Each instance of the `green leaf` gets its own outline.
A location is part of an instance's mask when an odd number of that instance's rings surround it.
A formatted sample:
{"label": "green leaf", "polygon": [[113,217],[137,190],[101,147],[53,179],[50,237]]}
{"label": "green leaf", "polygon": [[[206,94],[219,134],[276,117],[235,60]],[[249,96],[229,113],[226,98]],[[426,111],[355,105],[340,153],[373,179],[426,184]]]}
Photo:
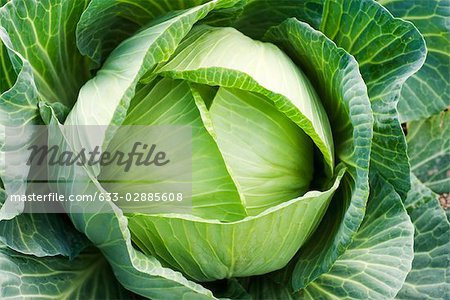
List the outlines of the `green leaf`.
{"label": "green leaf", "polygon": [[[8,194],[25,194],[27,184],[23,181],[28,177],[29,167],[22,163],[27,160],[29,154],[26,149],[33,141],[35,137],[35,131],[33,127],[28,125],[36,125],[41,123],[37,105],[38,98],[31,66],[13,47],[8,35],[3,27],[0,26],[0,39],[4,49],[7,49],[11,65],[17,73],[17,79],[9,89],[0,94],[0,124],[2,127],[2,133],[0,139],[1,150],[0,159],[0,173],[5,189]],[[23,203],[7,201],[0,207],[0,220],[13,218],[16,215],[21,213],[23,209]],[[20,132],[20,139],[14,140],[8,130],[8,137],[13,139],[5,145],[7,136],[5,127],[23,128]],[[8,168],[5,162],[8,156]]]}
{"label": "green leaf", "polygon": [[309,81],[300,69],[279,49],[273,45],[253,40],[245,36],[233,28],[218,28],[207,26],[197,26],[180,45],[171,59],[157,71],[160,75],[178,79],[182,79],[197,83],[239,89],[264,95],[273,102],[276,108],[282,112],[301,128],[312,139],[323,155],[326,162],[327,173],[331,175],[334,165],[334,149],[329,122],[323,107]]}
{"label": "green leaf", "polygon": [[40,258],[33,256],[22,254],[9,249],[5,245],[0,245],[0,295],[1,299],[135,299],[136,297],[119,285],[106,261],[97,250],[89,249],[73,260],[62,257],[48,257]]}
{"label": "green leaf", "polygon": [[[2,146],[2,162],[8,156],[8,173],[3,162],[0,174],[8,194],[24,194],[26,189],[25,179],[30,169],[22,163],[28,158],[28,153],[25,149],[32,143],[35,137],[35,128],[26,125],[42,124],[38,111],[37,103],[39,97],[47,101],[64,103],[71,106],[75,100],[79,89],[86,79],[88,75],[84,58],[78,53],[75,43],[75,27],[79,17],[84,9],[86,1],[69,1],[45,0],[38,3],[26,1],[17,1],[9,2],[0,9],[0,28],[2,71],[1,75],[9,74],[5,84],[2,77],[0,101],[0,108],[1,114],[0,123],[5,127],[15,127],[22,126],[21,139],[16,141],[5,143],[4,136],[0,142]],[[9,219],[22,212],[23,203],[12,203],[8,200],[0,211],[0,219]],[[16,152],[12,158],[6,154]]]}
{"label": "green leaf", "polygon": [[42,0],[37,3],[32,1],[12,1],[1,8],[0,15],[0,25],[5,28],[11,39],[12,47],[28,61],[32,69],[39,95],[43,99],[50,102],[60,102],[71,107],[75,101],[81,86],[89,77],[86,60],[77,50],[75,39],[75,27],[88,2],[87,0],[74,1],[60,0]]}
{"label": "green leaf", "polygon": [[60,255],[69,257],[71,259],[77,256],[85,247],[89,245],[89,241],[82,234],[75,230],[69,220],[64,215],[50,214],[22,214],[10,220],[4,220],[0,222],[0,241],[11,249],[24,254],[33,255],[39,257]]}
{"label": "green leaf", "polygon": [[363,220],[365,207],[368,196],[368,174],[373,120],[366,88],[359,72],[357,63],[354,58],[334,44],[320,32],[315,30],[310,26],[295,19],[290,19],[271,29],[266,35],[266,39],[282,47],[306,73],[314,84],[324,106],[333,129],[337,158],[345,164],[349,174],[344,177],[338,190],[322,222],[310,240],[286,269],[274,275],[276,277],[289,277],[285,280],[292,281],[296,290],[305,287],[309,282],[330,269],[334,262],[345,250]]}
{"label": "green leaf", "polygon": [[447,108],[450,104],[450,47],[448,18],[450,18],[450,3],[445,0],[410,0],[406,1],[400,0],[377,0],[383,5],[396,17],[411,21],[418,29],[424,37],[427,45],[427,58],[423,67],[406,81],[402,88],[401,95],[398,105],[398,109],[401,121],[406,122],[423,118],[427,118]]}
{"label": "green leaf", "polygon": [[0,38],[0,78],[3,78],[0,82],[0,94],[6,91],[12,87],[16,81],[17,79],[17,74],[14,69],[13,65],[10,60],[8,49],[3,43]]}
{"label": "green leaf", "polygon": [[392,299],[402,287],[406,277],[411,268],[411,263],[413,259],[413,240],[414,230],[407,213],[402,205],[402,201],[391,185],[376,173],[372,173],[370,182],[371,190],[365,218],[358,232],[353,238],[352,242],[344,254],[340,256],[331,269],[309,284],[302,292],[303,299]]}
{"label": "green leaf", "polygon": [[232,279],[218,281],[209,283],[204,283],[205,286],[211,290],[212,290],[215,296],[220,299],[230,299],[249,300],[253,299],[240,282],[235,278],[230,278]]}
{"label": "green leaf", "polygon": [[[71,259],[78,255],[89,243],[85,236],[74,229],[73,226],[65,215],[51,214],[22,214],[10,220],[4,220],[0,221],[0,242],[10,248],[20,253],[32,255],[40,257],[60,255],[67,256]],[[6,194],[4,190],[0,188],[0,203],[3,203],[6,198]]]}
{"label": "green leaf", "polygon": [[[77,44],[82,54],[87,55],[98,64],[104,61],[108,54],[122,41],[129,37],[144,25],[160,17],[172,12],[192,8],[210,2],[210,0],[157,1],[158,0],[138,0],[134,1],[118,0],[92,0],[82,17],[77,27]],[[241,0],[217,0],[215,8],[230,7]],[[97,17],[101,14],[101,18]]]}
{"label": "green leaf", "polygon": [[228,18],[221,20],[221,11],[214,12],[204,20],[205,22],[213,26],[217,24],[219,19],[219,26],[230,26],[235,28],[246,35],[254,39],[260,40],[268,29],[273,26],[277,25],[289,18],[295,17],[297,19],[305,22],[317,29],[319,27],[322,15],[323,4],[323,0],[260,0],[256,1],[249,1],[241,6],[239,10],[234,9]]}
{"label": "green leaf", "polygon": [[83,235],[74,229],[71,223],[64,215],[50,214],[30,214],[26,213],[15,217],[11,220],[4,220],[0,222],[0,241],[12,249],[21,253],[37,256],[39,257],[61,255],[71,258],[77,256],[79,252],[85,248],[89,243]]}
{"label": "green leaf", "polygon": [[450,192],[450,112],[447,111],[427,119],[415,121],[408,123],[408,132],[407,136],[408,150],[412,171],[424,184],[435,192],[441,194]]}
{"label": "green leaf", "polygon": [[[132,134],[137,138],[146,134],[140,131],[147,131],[149,126],[168,125],[189,126],[192,131],[191,149],[192,149],[191,163],[187,176],[192,180],[192,213],[196,216],[227,221],[241,219],[247,215],[239,192],[228,170],[221,153],[215,142],[205,128],[188,83],[166,78],[142,88],[132,100],[123,125],[147,125],[143,127],[136,127]],[[102,167],[101,173],[98,177],[101,183],[103,178],[109,179],[114,178],[121,178],[120,182],[114,184],[110,192],[127,193],[147,193],[151,191],[147,186],[137,187],[135,181],[144,180],[150,180],[157,181],[159,169],[146,169],[133,168],[127,172],[122,172],[123,167],[112,164]],[[127,137],[120,134],[114,136],[107,149],[110,153],[114,153],[121,149],[129,149],[123,144]],[[122,201],[118,204],[123,211],[131,212],[148,212],[148,202],[143,211],[134,202]],[[178,184],[171,179],[171,184]],[[131,139],[132,143],[137,139]]]}
{"label": "green leaf", "polygon": [[165,265],[181,271],[189,277],[201,281],[209,281],[217,279],[236,277],[242,277],[267,273],[284,267],[316,228],[327,208],[332,196],[338,187],[346,169],[341,166],[336,172],[336,177],[327,191],[310,191],[302,196],[269,208],[257,216],[250,216],[238,221],[225,223],[215,220],[201,219],[191,215],[171,214],[148,215],[140,214],[129,215],[128,223],[133,240],[143,252],[150,256],[154,255]]}
{"label": "green leaf", "polygon": [[343,48],[355,57],[358,62],[360,71],[367,86],[374,116],[374,133],[371,157],[371,170],[376,169],[388,182],[392,184],[403,200],[410,187],[409,176],[410,172],[406,149],[406,143],[398,117],[396,108],[402,84],[421,67],[425,59],[426,49],[423,38],[413,25],[400,19],[396,19],[380,5],[372,0],[353,1],[349,0],[328,0],[325,5],[322,23],[320,27],[322,32],[335,42],[338,46]]}
{"label": "green leaf", "polygon": [[406,208],[415,228],[414,245],[414,258],[411,271],[408,275],[405,283],[396,298],[401,299],[446,299],[450,292],[450,276],[448,275],[450,268],[450,255],[449,251],[450,247],[450,225],[437,199],[437,195],[425,186],[412,174],[411,189],[405,202]]}
{"label": "green leaf", "polygon": [[260,276],[256,277],[251,277],[240,279],[241,284],[252,297],[252,299],[269,299],[298,300],[300,296],[299,292],[294,293],[289,283],[287,284],[281,283],[277,280],[269,276]]}

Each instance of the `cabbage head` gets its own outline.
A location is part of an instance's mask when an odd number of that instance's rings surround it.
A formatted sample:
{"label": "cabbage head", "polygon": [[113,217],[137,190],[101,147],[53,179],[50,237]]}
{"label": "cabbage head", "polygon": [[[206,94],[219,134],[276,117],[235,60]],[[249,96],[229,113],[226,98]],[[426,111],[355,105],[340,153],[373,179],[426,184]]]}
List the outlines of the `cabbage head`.
{"label": "cabbage head", "polygon": [[[126,299],[143,297],[151,299],[418,299],[447,297],[450,293],[448,271],[450,258],[449,213],[441,209],[450,207],[449,104],[449,6],[445,1],[353,0],[201,0],[157,1],[54,0],[34,1],[16,0],[1,2],[0,15],[0,103],[1,139],[0,279],[0,298]],[[34,168],[26,165],[30,147],[40,137],[39,127],[48,129],[47,146],[58,146],[62,153],[92,151],[113,153],[129,146],[163,145],[168,152],[159,158],[162,166],[136,167],[124,168],[123,164],[48,164],[44,191],[68,198],[74,195],[90,196],[92,201],[62,201],[62,213],[27,213],[25,204],[12,202],[13,195],[30,195],[38,193]],[[8,143],[9,127],[21,129]]]}

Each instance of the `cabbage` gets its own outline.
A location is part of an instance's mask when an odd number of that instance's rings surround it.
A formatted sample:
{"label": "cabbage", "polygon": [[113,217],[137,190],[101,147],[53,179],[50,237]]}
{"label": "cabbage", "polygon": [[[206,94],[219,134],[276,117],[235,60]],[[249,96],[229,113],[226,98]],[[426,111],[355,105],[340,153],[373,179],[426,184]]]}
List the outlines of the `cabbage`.
{"label": "cabbage", "polygon": [[[450,229],[448,209],[449,173],[449,66],[448,5],[445,1],[301,0],[71,1],[66,0],[24,1],[0,1],[0,118],[1,126],[0,253],[0,298],[68,298],[233,299],[442,299],[449,293]],[[32,148],[43,143],[50,155],[43,168],[27,163],[40,154]],[[45,204],[32,199],[45,195],[50,199],[62,198],[51,212],[38,210]],[[86,158],[93,153],[100,155],[98,161]]]}

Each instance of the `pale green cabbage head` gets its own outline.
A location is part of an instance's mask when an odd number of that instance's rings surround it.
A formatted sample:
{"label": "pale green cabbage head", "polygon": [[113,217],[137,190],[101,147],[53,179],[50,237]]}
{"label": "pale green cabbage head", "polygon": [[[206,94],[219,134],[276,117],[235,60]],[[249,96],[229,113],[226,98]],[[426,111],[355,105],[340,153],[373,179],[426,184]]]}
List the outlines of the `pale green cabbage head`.
{"label": "pale green cabbage head", "polygon": [[[251,39],[234,28],[195,25],[178,45],[168,61],[160,63],[143,81],[131,100],[122,124],[148,126],[190,126],[192,134],[191,146],[192,156],[190,175],[192,210],[186,213],[175,214],[171,211],[153,213],[141,202],[120,201],[118,206],[126,211],[133,242],[145,253],[160,258],[166,265],[183,272],[191,278],[202,281],[263,274],[284,267],[312,233],[321,219],[338,184],[330,188],[334,167],[333,144],[329,121],[323,105],[312,84],[301,69],[276,45]],[[123,166],[112,164],[102,167],[99,176],[100,184],[104,179],[113,178],[119,180],[107,190],[122,195],[129,193],[155,193],[154,185],[136,187],[134,181],[159,180],[160,184],[171,183],[175,178],[158,179],[158,169],[146,169],[133,168],[127,173],[120,172]],[[66,124],[77,124],[84,113],[77,108],[84,104],[82,99],[69,115]],[[117,149],[126,137],[118,133],[111,138],[108,149]],[[313,185],[313,176],[325,180]]]}

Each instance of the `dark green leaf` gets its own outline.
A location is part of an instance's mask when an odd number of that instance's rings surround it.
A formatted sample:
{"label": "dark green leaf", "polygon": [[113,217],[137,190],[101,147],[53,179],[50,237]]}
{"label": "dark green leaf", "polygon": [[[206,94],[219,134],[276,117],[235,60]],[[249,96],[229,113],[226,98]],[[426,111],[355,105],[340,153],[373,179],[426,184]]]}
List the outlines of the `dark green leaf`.
{"label": "dark green leaf", "polygon": [[295,294],[289,284],[280,283],[269,276],[259,276],[255,277],[244,278],[240,281],[245,288],[248,294],[251,295],[252,299],[256,300],[260,299],[261,300],[271,299],[276,300],[294,300],[299,299],[300,295],[297,291]]}
{"label": "dark green leaf", "polygon": [[413,226],[399,196],[391,185],[376,173],[372,173],[370,182],[371,192],[369,199],[365,218],[358,232],[353,238],[352,242],[346,251],[335,263],[331,269],[309,284],[302,292],[302,299],[392,299],[402,287],[406,277],[411,268],[411,263],[413,259],[413,239],[414,231]]}
{"label": "dark green leaf", "polygon": [[321,30],[339,46],[345,49],[357,59],[362,76],[366,83],[374,114],[374,133],[371,157],[371,169],[377,169],[384,178],[393,185],[400,196],[404,199],[410,187],[408,158],[406,152],[406,143],[398,117],[396,108],[401,87],[406,80],[421,67],[424,61],[426,50],[423,38],[413,25],[400,19],[396,19],[380,5],[372,0],[355,1],[351,0],[327,0],[325,6]]}
{"label": "dark green leaf", "polygon": [[258,1],[249,1],[249,3],[243,7],[243,10],[239,13],[237,18],[231,22],[228,26],[233,26],[242,32],[246,35],[255,39],[261,39],[267,30],[272,26],[277,25],[289,18],[293,17],[309,24],[316,29],[319,27],[321,19],[324,0],[260,0]]}
{"label": "dark green leaf", "polygon": [[412,22],[418,29],[424,37],[427,45],[427,58],[423,67],[406,81],[402,88],[401,95],[398,105],[398,109],[401,121],[405,122],[422,118],[427,118],[434,114],[436,114],[450,106],[450,39],[449,32],[450,2],[447,0],[377,0],[382,4],[395,16]]}
{"label": "dark green leaf", "polygon": [[89,77],[86,59],[77,51],[75,40],[75,33],[76,25],[87,4],[87,0],[68,1],[64,0],[44,0],[40,1],[13,1],[5,5],[0,12],[0,25],[5,28],[11,39],[12,47],[26,59],[32,67],[33,73],[39,96],[43,99],[50,102],[60,102],[71,107],[75,101],[81,86]]}
{"label": "dark green leaf", "polygon": [[449,274],[450,266],[450,225],[437,199],[437,195],[421,183],[416,177],[412,175],[412,187],[405,202],[406,208],[415,228],[414,245],[414,258],[411,271],[408,275],[405,283],[397,296],[398,299],[447,299],[450,294],[450,278]]}
{"label": "dark green leaf", "polygon": [[[3,128],[3,133],[0,138],[2,164],[0,164],[0,175],[5,188],[8,194],[25,194],[27,186],[24,180],[28,177],[29,167],[23,163],[28,157],[27,147],[32,143],[35,138],[35,128],[26,125],[34,125],[41,124],[37,105],[38,101],[38,97],[36,89],[31,65],[13,47],[10,39],[4,28],[0,26],[0,39],[3,47],[7,48],[11,65],[18,74],[16,80],[11,87],[0,95],[0,124]],[[0,207],[0,220],[13,218],[16,215],[21,213],[23,209],[23,203],[7,201]],[[19,128],[23,126],[19,139],[14,140],[15,136],[6,133],[6,128],[12,127]],[[6,138],[12,138],[13,142],[5,143]],[[7,168],[5,161],[8,157],[8,166],[16,166]],[[15,155],[7,156],[12,153]]]}
{"label": "dark green leaf", "polygon": [[252,298],[245,289],[239,280],[235,278],[230,278],[232,279],[228,279],[206,283],[202,284],[209,289],[214,293],[214,296],[220,299],[232,299],[247,300],[251,300]]}
{"label": "dark green leaf", "polygon": [[2,41],[0,39],[0,78],[2,79],[0,82],[0,94],[6,91],[12,87],[16,81],[17,77],[16,71],[15,71],[10,59],[7,47],[4,46]]}
{"label": "dark green leaf", "polygon": [[408,123],[408,132],[407,136],[408,148],[412,172],[427,186],[435,192],[439,194],[450,192],[450,112],[447,111],[427,119],[415,121]]}
{"label": "dark green leaf", "polygon": [[[89,244],[89,241],[73,227],[66,215],[54,214],[22,214],[10,220],[4,220],[0,221],[0,242],[12,249],[21,253],[33,255],[39,257],[61,255],[73,258]],[[0,203],[4,201],[6,195],[3,189],[0,189]]]}
{"label": "dark green leaf", "polygon": [[[146,0],[129,1],[123,0],[92,0],[82,17],[78,25],[77,32],[77,44],[82,54],[87,55],[97,63],[103,62],[107,55],[122,41],[133,34],[141,27],[154,19],[165,15],[171,12],[191,8],[209,2],[209,0],[178,0],[168,1]],[[216,8],[231,6],[241,0],[219,0]]]}
{"label": "dark green leaf", "polygon": [[9,249],[5,245],[0,245],[0,299],[136,299],[137,297],[123,288],[117,281],[114,276],[111,269],[105,260],[97,250],[93,249],[89,249],[73,260],[62,257],[47,257],[39,258],[34,256],[22,254]]}

